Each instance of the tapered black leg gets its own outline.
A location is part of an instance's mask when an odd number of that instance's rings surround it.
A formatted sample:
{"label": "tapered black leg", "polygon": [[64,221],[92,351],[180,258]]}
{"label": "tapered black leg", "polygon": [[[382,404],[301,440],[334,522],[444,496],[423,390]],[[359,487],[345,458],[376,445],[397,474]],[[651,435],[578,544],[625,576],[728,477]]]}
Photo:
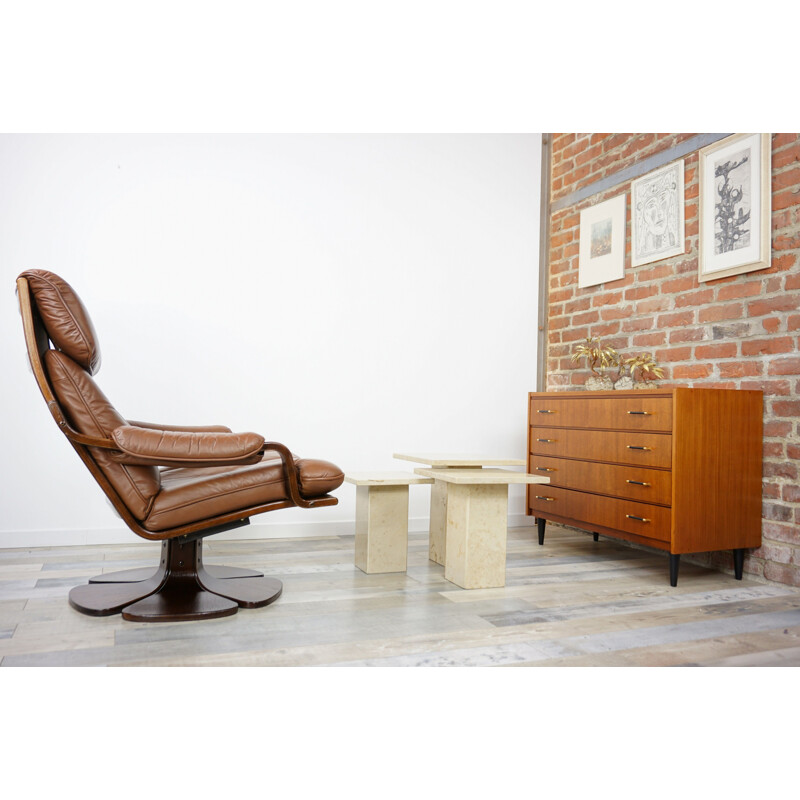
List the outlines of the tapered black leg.
{"label": "tapered black leg", "polygon": [[599,534],[595,532],[594,534],[593,532],[593,541],[597,542],[598,540],[599,542]]}
{"label": "tapered black leg", "polygon": [[545,531],[546,524],[546,520],[542,518],[537,518],[538,536],[538,541],[541,547],[544,543]]}
{"label": "tapered black leg", "polygon": [[743,566],[745,550],[743,548],[733,549],[734,567],[735,579],[742,580],[743,574]]}
{"label": "tapered black leg", "polygon": [[670,585],[673,587],[677,587],[679,565],[680,555],[670,553],[669,558]]}

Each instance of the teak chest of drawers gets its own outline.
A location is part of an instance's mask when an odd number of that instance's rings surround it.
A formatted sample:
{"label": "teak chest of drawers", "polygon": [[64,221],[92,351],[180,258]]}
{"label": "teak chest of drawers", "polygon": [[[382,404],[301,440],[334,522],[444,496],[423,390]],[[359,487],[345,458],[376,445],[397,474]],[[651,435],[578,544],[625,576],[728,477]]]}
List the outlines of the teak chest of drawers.
{"label": "teak chest of drawers", "polygon": [[539,543],[543,545],[546,519],[599,533],[666,550],[670,555],[670,584],[676,586],[680,554],[732,549],[736,579],[742,577],[744,550],[761,545],[762,449],[762,392],[681,387],[661,390],[534,393],[529,394],[528,473],[548,475],[551,484],[527,488],[527,514],[537,517]]}

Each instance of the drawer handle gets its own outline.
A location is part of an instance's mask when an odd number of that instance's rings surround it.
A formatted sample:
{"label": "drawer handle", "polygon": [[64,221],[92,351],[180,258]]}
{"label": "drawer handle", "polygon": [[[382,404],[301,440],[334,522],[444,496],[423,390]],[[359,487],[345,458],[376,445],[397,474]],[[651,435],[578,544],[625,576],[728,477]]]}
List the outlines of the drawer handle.
{"label": "drawer handle", "polygon": [[625,481],[629,484],[632,484],[647,487],[651,486],[651,484],[646,482],[642,482],[629,479]]}
{"label": "drawer handle", "polygon": [[540,467],[536,467],[536,471],[554,472],[556,471],[555,468]]}
{"label": "drawer handle", "polygon": [[556,411],[547,409],[539,409],[538,408],[537,413],[546,414],[551,414],[556,413]]}
{"label": "drawer handle", "polygon": [[627,411],[627,414],[632,415],[643,415],[648,416],[652,414],[650,412],[642,411]]}
{"label": "drawer handle", "polygon": [[652,448],[644,446],[636,446],[628,445],[627,448],[628,449],[647,451],[651,451],[653,449]]}
{"label": "drawer handle", "polygon": [[626,517],[630,519],[636,520],[641,522],[648,523],[651,521],[648,519],[633,515],[627,514],[626,513]]}
{"label": "drawer handle", "polygon": [[538,495],[534,497],[539,500],[550,501],[555,501],[555,498],[546,496],[538,496]]}
{"label": "drawer handle", "polygon": [[552,443],[556,442],[556,440],[543,438],[539,438],[538,437],[537,442],[546,443]]}

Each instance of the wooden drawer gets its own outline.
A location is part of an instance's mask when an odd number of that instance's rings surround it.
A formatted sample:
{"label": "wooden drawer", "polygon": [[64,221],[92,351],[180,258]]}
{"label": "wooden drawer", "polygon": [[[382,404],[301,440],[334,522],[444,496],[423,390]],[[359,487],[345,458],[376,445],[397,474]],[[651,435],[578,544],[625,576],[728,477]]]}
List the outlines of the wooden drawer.
{"label": "wooden drawer", "polygon": [[550,515],[573,521],[579,526],[592,531],[597,526],[630,533],[643,537],[666,542],[670,541],[671,523],[671,512],[669,508],[570,490],[548,485],[535,485],[530,487],[529,502],[530,513],[545,519]]}
{"label": "wooden drawer", "polygon": [[670,435],[635,432],[533,427],[531,431],[531,454],[542,455],[652,467],[670,468],[671,464],[671,445],[672,439]]}
{"label": "wooden drawer", "polygon": [[672,430],[672,397],[641,396],[634,392],[629,395],[592,397],[589,393],[579,398],[558,398],[551,395],[530,397],[530,424],[536,426],[634,430],[639,431],[657,431],[668,432]]}
{"label": "wooden drawer", "polygon": [[529,473],[550,477],[550,485],[662,505],[671,505],[671,475],[669,471],[639,467],[569,460],[536,455],[531,457]]}

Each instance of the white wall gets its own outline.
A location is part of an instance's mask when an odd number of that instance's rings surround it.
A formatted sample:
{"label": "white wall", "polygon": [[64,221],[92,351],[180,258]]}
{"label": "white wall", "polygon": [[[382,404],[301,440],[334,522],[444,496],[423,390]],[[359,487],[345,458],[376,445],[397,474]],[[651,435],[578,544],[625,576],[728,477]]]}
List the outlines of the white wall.
{"label": "white wall", "polygon": [[[97,382],[125,417],[161,422],[227,424],[235,430],[255,430],[305,456],[329,459],[346,470],[414,468],[391,457],[397,450],[468,451],[525,457],[526,392],[535,388],[540,134],[520,135],[0,135],[0,291],[2,454],[0,547],[133,540],[53,422],[29,373],[14,290],[16,274],[30,267],[51,269],[73,285],[91,312],[104,356]],[[291,509],[255,518],[250,528],[229,535],[321,535],[352,532],[355,488],[344,483],[338,507],[309,511]],[[412,529],[427,529],[429,488],[415,487],[411,499]],[[525,523],[523,491],[512,486],[510,521]]]}

